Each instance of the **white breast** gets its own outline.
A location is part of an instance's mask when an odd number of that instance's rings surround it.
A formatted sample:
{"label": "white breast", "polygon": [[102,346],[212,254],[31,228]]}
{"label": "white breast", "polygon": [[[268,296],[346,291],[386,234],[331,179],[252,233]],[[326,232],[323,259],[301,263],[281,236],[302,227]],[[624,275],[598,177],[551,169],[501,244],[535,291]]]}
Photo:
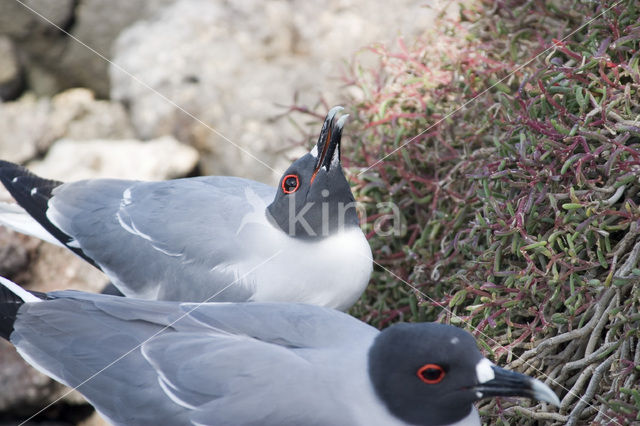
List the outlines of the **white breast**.
{"label": "white breast", "polygon": [[[255,229],[246,229],[254,235],[260,235],[259,240],[252,238],[247,242],[252,245],[246,250],[255,254],[251,260],[238,265],[238,276],[244,276],[243,284],[252,287],[254,291],[251,301],[279,301],[307,303],[345,310],[353,305],[365,289],[372,271],[372,254],[368,242],[360,229],[355,228],[318,241],[304,241],[292,238],[266,221],[260,224],[260,232]],[[263,262],[272,256],[271,260]]]}

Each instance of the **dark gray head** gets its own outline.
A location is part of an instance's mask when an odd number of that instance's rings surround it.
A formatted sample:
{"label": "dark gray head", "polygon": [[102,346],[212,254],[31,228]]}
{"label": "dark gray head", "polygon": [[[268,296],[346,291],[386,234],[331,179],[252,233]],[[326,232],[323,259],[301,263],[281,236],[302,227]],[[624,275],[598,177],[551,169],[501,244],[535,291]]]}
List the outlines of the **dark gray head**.
{"label": "dark gray head", "polygon": [[376,392],[392,414],[406,422],[418,425],[447,425],[461,420],[471,413],[473,401],[494,396],[521,396],[545,401],[559,405],[559,399],[546,385],[530,377],[503,369],[494,365],[481,354],[473,337],[468,332],[453,326],[434,323],[423,323],[411,324],[403,323],[390,327],[379,334],[369,352],[369,374]]}
{"label": "dark gray head", "polygon": [[279,182],[275,199],[267,208],[270,217],[287,235],[303,238],[319,238],[326,237],[349,227],[358,226],[358,219],[355,206],[355,201],[343,172],[340,161],[340,144],[343,126],[348,116],[346,115],[335,121],[336,114],[341,111],[343,107],[334,107],[328,113],[323,124],[317,144],[310,152],[293,163],[283,175]]}

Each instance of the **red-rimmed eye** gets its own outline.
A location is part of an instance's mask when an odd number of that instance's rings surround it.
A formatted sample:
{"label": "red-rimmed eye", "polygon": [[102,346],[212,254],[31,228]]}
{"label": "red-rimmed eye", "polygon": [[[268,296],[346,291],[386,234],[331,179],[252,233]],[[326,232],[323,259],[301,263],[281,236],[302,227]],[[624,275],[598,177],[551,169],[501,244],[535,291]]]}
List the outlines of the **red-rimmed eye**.
{"label": "red-rimmed eye", "polygon": [[299,187],[299,179],[297,175],[291,174],[285,176],[282,181],[282,189],[285,194],[289,194],[295,192]]}
{"label": "red-rimmed eye", "polygon": [[424,382],[428,384],[436,384],[442,381],[446,374],[443,368],[436,364],[424,364],[417,372],[417,376]]}

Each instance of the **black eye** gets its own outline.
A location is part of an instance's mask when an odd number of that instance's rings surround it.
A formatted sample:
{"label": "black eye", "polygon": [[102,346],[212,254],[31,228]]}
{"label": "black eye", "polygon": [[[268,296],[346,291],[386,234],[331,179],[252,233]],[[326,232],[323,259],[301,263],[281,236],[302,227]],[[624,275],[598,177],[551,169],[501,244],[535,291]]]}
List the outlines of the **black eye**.
{"label": "black eye", "polygon": [[443,368],[436,364],[424,364],[417,372],[418,377],[424,382],[428,384],[436,384],[442,381],[446,374]]}
{"label": "black eye", "polygon": [[287,194],[295,192],[299,187],[299,179],[297,175],[291,174],[286,176],[285,176],[282,181],[282,188],[283,192]]}

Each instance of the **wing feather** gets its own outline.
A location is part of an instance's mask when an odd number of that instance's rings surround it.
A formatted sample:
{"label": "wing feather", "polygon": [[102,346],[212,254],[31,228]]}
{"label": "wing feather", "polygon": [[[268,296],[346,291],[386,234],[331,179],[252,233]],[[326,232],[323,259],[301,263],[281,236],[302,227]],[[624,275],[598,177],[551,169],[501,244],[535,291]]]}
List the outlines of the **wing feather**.
{"label": "wing feather", "polygon": [[[364,374],[367,348],[377,333],[375,329],[345,314],[324,308],[302,304],[264,303],[228,304],[224,303],[206,304],[193,311],[192,304],[138,300],[69,291],[49,293],[50,300],[20,306],[11,340],[26,359],[43,372],[70,386],[76,386],[99,411],[115,424],[141,425],[156,424],[159,419],[168,424],[283,425],[290,424],[351,424],[352,415],[348,403],[351,383],[362,381],[358,374]],[[330,338],[331,333],[337,333],[335,341]],[[323,327],[327,332],[313,330]]]}
{"label": "wing feather", "polygon": [[[240,178],[220,177],[205,177],[158,182],[139,182],[116,180],[97,180],[69,183],[56,188],[47,214],[51,222],[75,239],[82,250],[97,263],[123,293],[128,296],[166,300],[205,301],[238,277],[234,265],[241,260],[242,241],[236,234],[250,206],[244,199],[247,186],[265,202],[273,197],[274,189],[266,185]],[[250,299],[254,291],[247,286],[233,285],[211,300],[216,301],[241,301]]]}

